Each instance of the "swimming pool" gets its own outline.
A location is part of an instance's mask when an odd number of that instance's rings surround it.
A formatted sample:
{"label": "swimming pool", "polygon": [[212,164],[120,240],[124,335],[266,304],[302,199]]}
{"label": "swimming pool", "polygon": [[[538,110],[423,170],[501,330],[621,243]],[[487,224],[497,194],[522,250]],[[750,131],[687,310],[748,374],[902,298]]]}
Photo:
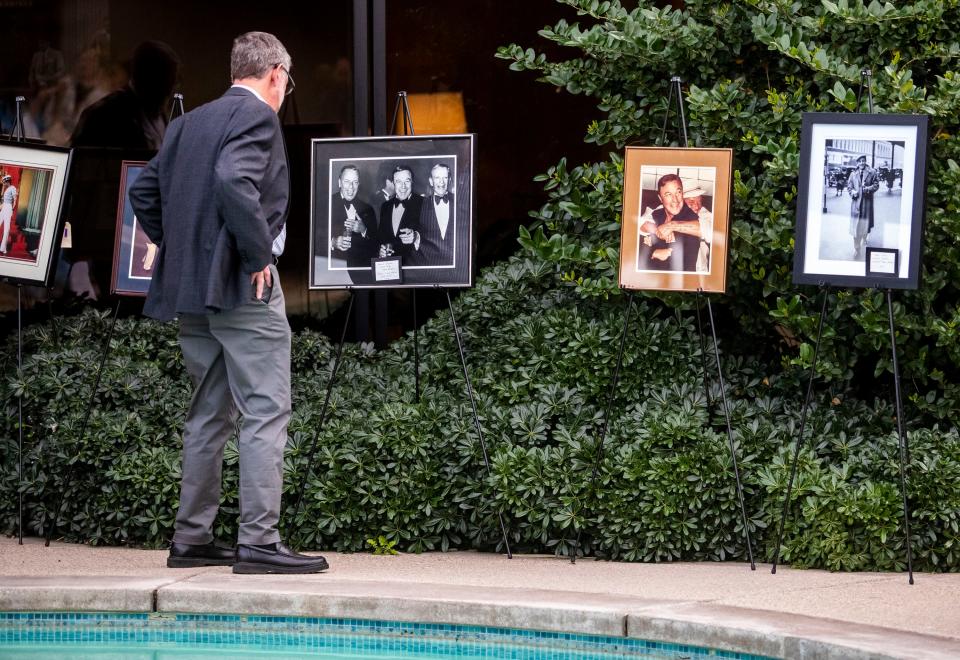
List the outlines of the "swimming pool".
{"label": "swimming pool", "polygon": [[0,612],[0,658],[63,659],[141,658],[155,660],[220,657],[227,658],[288,658],[321,657],[328,659],[367,658],[415,660],[448,660],[471,658],[498,660],[605,660],[617,658],[653,658],[667,660],[721,658],[732,660],[774,660],[765,656],[627,638],[492,627],[351,619],[272,616],[140,613]]}

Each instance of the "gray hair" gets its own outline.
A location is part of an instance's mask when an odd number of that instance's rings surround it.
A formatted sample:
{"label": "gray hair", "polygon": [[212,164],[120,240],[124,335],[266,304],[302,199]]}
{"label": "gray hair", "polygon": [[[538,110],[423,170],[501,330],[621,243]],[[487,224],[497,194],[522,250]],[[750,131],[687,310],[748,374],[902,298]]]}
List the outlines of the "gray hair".
{"label": "gray hair", "polygon": [[234,40],[231,54],[231,79],[238,80],[249,78],[261,78],[272,68],[280,64],[289,72],[292,65],[291,57],[281,42],[272,34],[254,31],[245,33],[239,36]]}
{"label": "gray hair", "polygon": [[355,172],[359,176],[359,170],[357,166],[353,164],[347,164],[342,167],[338,179],[342,180],[344,174],[347,170],[351,170]]}

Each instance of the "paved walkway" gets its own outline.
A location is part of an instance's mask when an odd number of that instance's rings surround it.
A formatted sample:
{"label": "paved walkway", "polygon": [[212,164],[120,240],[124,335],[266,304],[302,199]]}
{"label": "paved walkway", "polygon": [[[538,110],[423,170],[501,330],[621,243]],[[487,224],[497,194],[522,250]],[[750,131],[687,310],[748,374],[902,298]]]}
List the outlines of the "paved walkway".
{"label": "paved walkway", "polygon": [[46,549],[40,539],[26,539],[22,547],[13,539],[0,537],[0,610],[177,611],[388,619],[504,626],[656,639],[792,658],[960,658],[960,574],[916,574],[914,586],[909,585],[905,574],[840,573],[782,568],[773,576],[767,563],[751,571],[748,565],[731,563],[628,564],[580,559],[576,564],[550,556],[503,556],[469,552],[431,553],[415,555],[326,554],[332,568],[324,574],[308,576],[235,576],[225,567],[171,570],[165,567],[166,552],[53,543]]}

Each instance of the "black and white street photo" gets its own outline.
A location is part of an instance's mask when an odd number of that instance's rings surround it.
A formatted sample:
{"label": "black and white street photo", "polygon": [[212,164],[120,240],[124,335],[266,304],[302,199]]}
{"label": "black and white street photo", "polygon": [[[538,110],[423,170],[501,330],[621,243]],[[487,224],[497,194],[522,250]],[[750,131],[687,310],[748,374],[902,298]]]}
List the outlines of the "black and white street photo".
{"label": "black and white street photo", "polygon": [[804,113],[801,136],[793,281],[800,284],[897,288],[914,288],[918,287],[926,178],[927,117],[922,115],[896,115],[837,113]]}
{"label": "black and white street photo", "polygon": [[904,142],[900,141],[860,140],[838,140],[825,141],[826,161],[823,172],[825,187],[819,257],[824,260],[840,260],[865,261],[866,247],[897,249],[909,238],[910,225],[902,221],[901,205],[903,189]]}

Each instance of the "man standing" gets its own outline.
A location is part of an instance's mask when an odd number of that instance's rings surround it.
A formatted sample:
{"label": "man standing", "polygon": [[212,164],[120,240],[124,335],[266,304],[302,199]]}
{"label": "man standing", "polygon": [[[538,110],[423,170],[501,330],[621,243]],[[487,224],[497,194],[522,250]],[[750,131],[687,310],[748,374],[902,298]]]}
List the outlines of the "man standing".
{"label": "man standing", "polygon": [[331,201],[331,234],[342,231],[341,235],[335,235],[332,241],[334,251],[344,253],[348,268],[364,268],[365,272],[349,271],[354,282],[369,281],[370,259],[376,257],[378,252],[376,216],[371,206],[357,198],[360,178],[357,166],[349,163],[341,169],[338,181],[339,192],[334,194]]}
{"label": "man standing", "polygon": [[412,169],[406,165],[398,165],[394,170],[392,177],[395,189],[395,197],[382,203],[379,221],[380,257],[397,255],[403,258],[403,262],[407,261],[420,243],[419,222],[423,200],[422,196],[413,194],[413,178]]}
{"label": "man standing", "polygon": [[[131,203],[148,237],[160,247],[143,313],[163,321],[179,317],[181,349],[195,389],[184,427],[181,497],[167,566],[233,565],[234,573],[309,573],[327,569],[326,559],[293,553],[280,542],[278,528],[283,473],[282,462],[290,413],[290,329],[285,314],[284,299],[273,260],[282,250],[289,194],[287,158],[277,114],[286,94],[292,91],[291,57],[274,35],[251,31],[235,39],[231,55],[232,87],[221,97],[177,119],[170,125],[158,155],[143,170],[130,191]],[[220,499],[222,455],[238,412],[244,417],[238,440],[240,459],[240,521],[236,551],[214,544],[212,530]]]}
{"label": "man standing", "polygon": [[655,209],[649,218],[640,225],[640,232],[646,236],[641,243],[637,266],[642,270],[663,270],[695,272],[700,243],[700,223],[697,214],[684,204],[683,185],[679,176],[675,174],[666,174],[658,180],[657,189],[662,208]]}
{"label": "man standing", "polygon": [[435,266],[453,266],[453,247],[455,236],[455,200],[449,189],[451,169],[447,164],[438,163],[432,166],[428,180],[431,193],[423,202],[420,219],[419,244],[411,258],[416,265]]}
{"label": "man standing", "polygon": [[866,156],[862,155],[857,158],[857,169],[850,173],[846,186],[851,196],[851,214],[849,226],[849,232],[854,241],[854,259],[859,259],[864,248],[867,237],[874,225],[874,215],[873,194],[879,189],[880,179],[876,170],[867,166]]}

